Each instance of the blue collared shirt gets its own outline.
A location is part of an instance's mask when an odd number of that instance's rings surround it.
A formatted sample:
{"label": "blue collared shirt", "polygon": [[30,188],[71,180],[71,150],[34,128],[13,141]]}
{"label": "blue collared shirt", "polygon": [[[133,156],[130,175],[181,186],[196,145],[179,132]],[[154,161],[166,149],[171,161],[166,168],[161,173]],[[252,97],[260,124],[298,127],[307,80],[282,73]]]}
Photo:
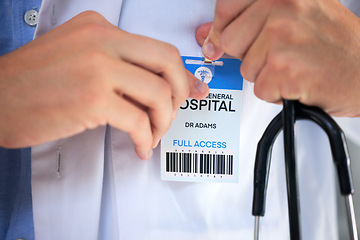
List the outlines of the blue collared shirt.
{"label": "blue collared shirt", "polygon": [[[21,239],[28,240],[34,240],[34,235],[33,214],[32,207],[31,184],[31,152],[30,148],[20,149],[10,149],[0,148],[0,239],[9,240]],[[41,4],[41,0],[0,0],[0,14],[1,18],[0,31],[0,56],[8,53],[32,40],[34,35],[35,27],[29,26],[24,20],[24,16],[27,11],[33,9],[38,11]]]}

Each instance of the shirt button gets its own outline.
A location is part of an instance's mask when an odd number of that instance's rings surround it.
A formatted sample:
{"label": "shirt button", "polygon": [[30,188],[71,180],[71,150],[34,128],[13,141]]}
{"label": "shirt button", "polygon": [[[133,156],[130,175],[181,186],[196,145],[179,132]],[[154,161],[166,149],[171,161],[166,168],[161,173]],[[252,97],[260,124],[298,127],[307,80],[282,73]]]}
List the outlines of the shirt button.
{"label": "shirt button", "polygon": [[35,10],[30,10],[25,13],[24,18],[25,22],[30,26],[35,26],[38,22],[38,12]]}

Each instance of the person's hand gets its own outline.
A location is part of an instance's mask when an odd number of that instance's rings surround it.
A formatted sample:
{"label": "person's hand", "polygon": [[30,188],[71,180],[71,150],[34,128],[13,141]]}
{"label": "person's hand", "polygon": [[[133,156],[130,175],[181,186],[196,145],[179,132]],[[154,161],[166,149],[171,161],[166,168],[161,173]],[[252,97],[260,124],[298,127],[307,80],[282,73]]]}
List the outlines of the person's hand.
{"label": "person's hand", "polygon": [[153,147],[157,145],[161,137],[167,130],[178,109],[188,97],[197,98],[205,98],[208,92],[208,87],[185,70],[180,55],[175,47],[159,41],[125,32],[107,22],[102,16],[94,12],[84,12],[66,23],[13,52],[0,57],[0,145],[11,148],[29,146],[60,138],[67,137],[98,126],[108,124],[129,133],[135,145],[135,149],[140,158],[146,159],[151,156]]}
{"label": "person's hand", "polygon": [[198,43],[203,44],[203,51],[206,57],[213,60],[218,59],[224,52],[242,60],[241,72],[245,79],[255,83],[255,94],[260,98],[269,102],[280,103],[282,98],[295,100],[296,99],[305,104],[320,107],[331,114],[337,116],[360,116],[360,66],[360,20],[336,0],[246,0],[242,1],[234,0],[218,0],[213,25],[203,24],[197,31]]}

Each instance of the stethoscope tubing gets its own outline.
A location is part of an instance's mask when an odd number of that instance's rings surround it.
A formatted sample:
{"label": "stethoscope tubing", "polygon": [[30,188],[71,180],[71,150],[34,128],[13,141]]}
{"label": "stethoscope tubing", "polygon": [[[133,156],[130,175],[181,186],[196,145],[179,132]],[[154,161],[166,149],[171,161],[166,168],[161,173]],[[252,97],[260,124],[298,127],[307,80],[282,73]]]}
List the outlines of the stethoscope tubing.
{"label": "stethoscope tubing", "polygon": [[296,120],[310,120],[316,123],[327,133],[329,140],[333,157],[337,170],[341,193],[345,196],[348,216],[349,230],[351,239],[358,240],[358,236],[354,211],[352,196],[354,192],[350,168],[350,159],[344,133],[335,121],[327,114],[319,108],[307,106],[295,101],[284,100],[283,105],[283,110],[270,122],[258,144],[256,155],[254,171],[254,182],[253,213],[255,220],[254,235],[255,239],[259,239],[259,235],[260,217],[265,215],[265,203],[273,143],[274,143],[282,128],[284,132],[284,143],[285,163],[287,187],[288,199],[289,216],[290,236],[292,240],[301,240],[301,230],[300,211],[295,152],[295,124]]}
{"label": "stethoscope tubing", "polygon": [[299,202],[298,179],[296,166],[295,147],[295,123],[296,119],[295,110],[295,101],[283,100],[282,122],[283,124],[284,148],[285,161],[286,179],[287,190],[288,206],[289,216],[291,216],[289,219],[290,235],[291,240],[301,240],[301,233],[300,206]]}

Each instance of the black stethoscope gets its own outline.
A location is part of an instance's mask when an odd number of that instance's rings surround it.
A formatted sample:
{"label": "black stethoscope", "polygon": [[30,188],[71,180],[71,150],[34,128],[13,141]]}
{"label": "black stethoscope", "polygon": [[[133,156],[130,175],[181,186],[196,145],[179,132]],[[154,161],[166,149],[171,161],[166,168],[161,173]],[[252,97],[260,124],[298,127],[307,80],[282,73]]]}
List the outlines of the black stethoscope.
{"label": "black stethoscope", "polygon": [[354,192],[350,168],[350,160],[344,133],[335,121],[327,114],[319,108],[306,106],[297,101],[283,100],[283,110],[271,121],[258,144],[255,162],[254,175],[254,182],[253,205],[252,213],[255,217],[255,239],[259,240],[259,227],[260,217],[265,215],[265,200],[270,167],[272,146],[281,130],[283,128],[284,138],[285,164],[289,215],[290,237],[291,240],[301,240],[299,199],[295,155],[295,137],[294,126],[296,120],[310,120],[316,123],[327,133],[330,143],[332,154],[337,170],[341,193],[344,195],[346,202],[349,230],[351,239],[358,240],[358,236],[352,196]]}

